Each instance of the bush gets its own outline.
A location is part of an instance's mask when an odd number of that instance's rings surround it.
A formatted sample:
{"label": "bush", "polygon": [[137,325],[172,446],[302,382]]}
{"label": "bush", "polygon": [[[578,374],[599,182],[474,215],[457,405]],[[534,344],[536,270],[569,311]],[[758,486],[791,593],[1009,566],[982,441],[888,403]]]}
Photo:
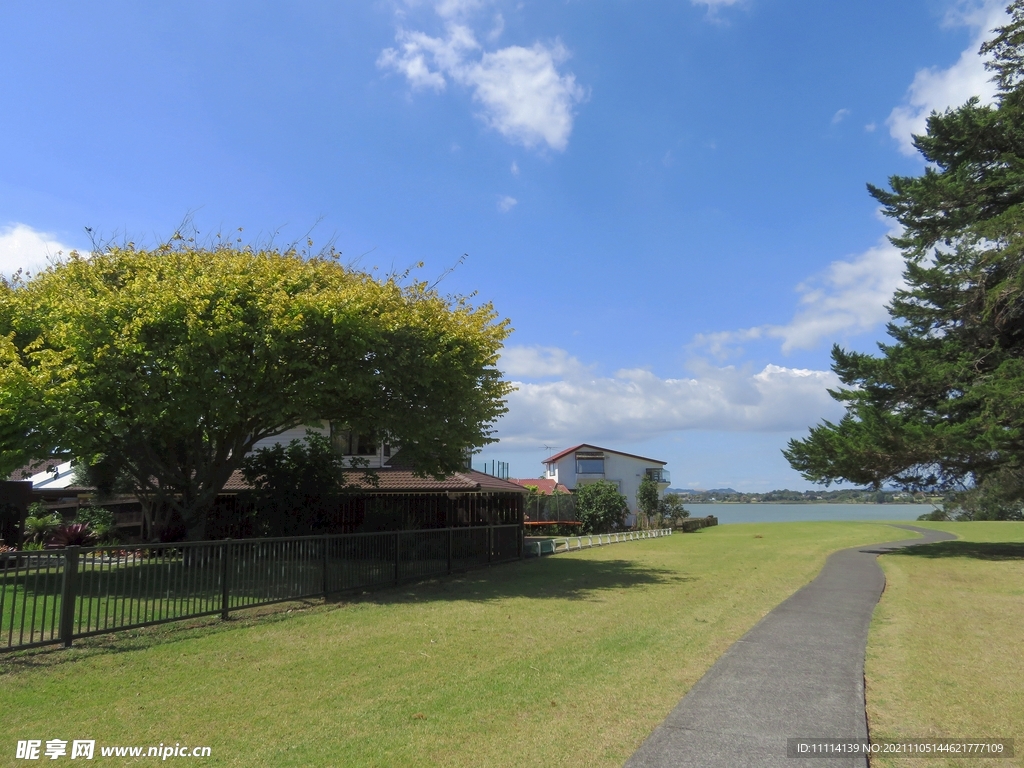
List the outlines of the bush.
{"label": "bush", "polygon": [[23,537],[26,544],[33,544],[41,546],[46,542],[57,528],[62,525],[63,521],[59,514],[49,512],[41,502],[35,502],[28,507],[28,514],[23,525]]}
{"label": "bush", "polygon": [[100,507],[84,507],[77,512],[74,522],[78,523],[87,524],[98,539],[106,541],[111,539],[115,531],[115,519],[113,514],[110,510]]}
{"label": "bush", "polygon": [[682,497],[678,494],[667,494],[661,502],[660,509],[663,518],[675,520],[690,517],[690,512],[685,509]]}
{"label": "bush", "polygon": [[584,534],[609,532],[613,529],[623,527],[628,510],[626,497],[619,492],[616,484],[605,480],[578,486],[575,492],[577,518],[581,523],[578,532]]}

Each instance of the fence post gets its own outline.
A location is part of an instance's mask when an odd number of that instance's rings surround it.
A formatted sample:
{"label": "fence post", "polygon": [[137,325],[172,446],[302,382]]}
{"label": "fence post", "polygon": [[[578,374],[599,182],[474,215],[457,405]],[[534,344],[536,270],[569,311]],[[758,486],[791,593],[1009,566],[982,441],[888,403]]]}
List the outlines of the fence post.
{"label": "fence post", "polygon": [[328,584],[329,551],[329,539],[325,536],[322,540],[323,549],[322,568],[322,589],[325,601],[327,599],[329,582]]}
{"label": "fence post", "polygon": [[222,571],[221,577],[222,581],[222,597],[221,618],[226,621],[229,617],[230,605],[229,601],[230,587],[230,578],[232,554],[232,543],[229,538],[223,542]]}
{"label": "fence post", "polygon": [[59,636],[65,648],[71,648],[73,638],[75,609],[77,597],[77,580],[79,556],[79,547],[73,546],[66,548],[64,555],[65,560],[63,576]]}
{"label": "fence post", "polygon": [[492,561],[493,543],[493,533],[494,529],[493,526],[487,526],[487,561],[489,565]]}
{"label": "fence post", "polygon": [[452,574],[453,560],[453,529],[449,527],[447,533],[447,570],[448,574]]}
{"label": "fence post", "polygon": [[394,566],[394,582],[397,586],[399,582],[400,543],[400,533],[396,531],[394,537],[395,543]]}

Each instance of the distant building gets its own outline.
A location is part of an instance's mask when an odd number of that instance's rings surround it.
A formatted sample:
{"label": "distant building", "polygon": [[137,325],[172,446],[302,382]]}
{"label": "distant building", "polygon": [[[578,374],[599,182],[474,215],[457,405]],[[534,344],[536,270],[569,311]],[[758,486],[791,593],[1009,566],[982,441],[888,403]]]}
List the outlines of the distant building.
{"label": "distant building", "polygon": [[613,482],[626,498],[630,513],[627,523],[631,525],[635,522],[637,507],[636,495],[643,477],[649,477],[656,482],[661,497],[670,484],[670,474],[665,468],[667,462],[586,444],[580,444],[544,459],[545,478],[573,490],[582,485],[602,480]]}

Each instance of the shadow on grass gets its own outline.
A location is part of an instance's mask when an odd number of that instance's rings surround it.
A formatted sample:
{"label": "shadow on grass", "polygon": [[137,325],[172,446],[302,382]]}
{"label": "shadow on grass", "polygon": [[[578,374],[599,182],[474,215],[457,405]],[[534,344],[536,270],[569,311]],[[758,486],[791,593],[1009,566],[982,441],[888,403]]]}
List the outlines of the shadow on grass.
{"label": "shadow on grass", "polygon": [[958,540],[954,541],[944,541],[918,545],[886,553],[893,556],[935,558],[964,557],[985,560],[999,561],[1012,560],[1024,560],[1024,543],[1016,542],[973,542]]}
{"label": "shadow on grass", "polygon": [[537,560],[520,561],[361,593],[329,596],[328,600],[301,600],[233,611],[228,622],[212,616],[178,621],[76,640],[72,649],[52,646],[0,654],[0,682],[4,674],[64,664],[93,656],[127,653],[209,637],[250,627],[265,627],[295,618],[339,610],[352,605],[391,605],[464,601],[485,602],[514,598],[581,600],[600,600],[602,593],[648,586],[691,582],[698,579],[669,569],[640,566],[630,560],[594,560],[556,556]]}
{"label": "shadow on grass", "polygon": [[350,595],[337,597],[338,602],[369,602],[377,604],[393,604],[450,601],[467,601],[482,602],[512,598],[580,600],[597,598],[604,591],[627,589],[650,585],[692,582],[697,578],[673,570],[639,565],[632,560],[598,560],[556,556],[512,563],[364,594],[354,598]]}
{"label": "shadow on grass", "polygon": [[76,639],[72,648],[66,649],[58,644],[0,654],[0,685],[6,673],[69,663],[94,656],[126,653],[203,638],[250,627],[271,625],[289,620],[296,616],[334,610],[334,606],[326,606],[323,600],[297,600],[240,610],[233,612],[228,622],[216,616],[205,616]]}

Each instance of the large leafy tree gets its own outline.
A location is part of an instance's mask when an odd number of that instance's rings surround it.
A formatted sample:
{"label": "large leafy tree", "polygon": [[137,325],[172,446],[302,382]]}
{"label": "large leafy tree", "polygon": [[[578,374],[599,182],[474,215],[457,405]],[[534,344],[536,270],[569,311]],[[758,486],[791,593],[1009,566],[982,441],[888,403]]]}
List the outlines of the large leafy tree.
{"label": "large leafy tree", "polygon": [[921,176],[893,176],[888,190],[869,186],[870,192],[903,228],[891,241],[904,253],[906,289],[897,292],[890,307],[889,343],[881,344],[879,357],[833,348],[833,369],[846,387],[832,393],[848,410],[837,424],[826,422],[812,429],[807,439],[791,441],[784,455],[809,480],[826,483],[844,480],[878,486],[887,481],[912,489],[935,488],[959,493],[962,506],[977,518],[1017,516],[1024,497],[1024,2],[1018,0],[1009,7],[1010,22],[982,47],[999,90],[995,105],[983,105],[975,98],[958,108],[929,116],[926,135],[915,137],[915,144],[929,164]]}
{"label": "large leafy tree", "polygon": [[61,449],[83,461],[100,484],[127,480],[143,502],[157,531],[173,518],[186,527],[190,538],[202,538],[207,513],[225,482],[257,441],[302,424],[333,419],[365,434],[381,434],[402,447],[403,458],[424,473],[437,475],[459,468],[469,447],[489,443],[492,422],[502,413],[508,387],[494,366],[508,327],[487,303],[476,308],[462,298],[443,297],[423,283],[405,284],[345,268],[332,256],[304,258],[295,252],[241,249],[220,243],[206,249],[180,239],[152,251],[120,246],[85,256],[75,254],[36,275],[0,285],[0,467],[8,471],[21,460]]}

